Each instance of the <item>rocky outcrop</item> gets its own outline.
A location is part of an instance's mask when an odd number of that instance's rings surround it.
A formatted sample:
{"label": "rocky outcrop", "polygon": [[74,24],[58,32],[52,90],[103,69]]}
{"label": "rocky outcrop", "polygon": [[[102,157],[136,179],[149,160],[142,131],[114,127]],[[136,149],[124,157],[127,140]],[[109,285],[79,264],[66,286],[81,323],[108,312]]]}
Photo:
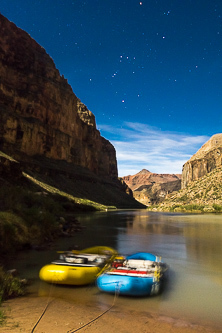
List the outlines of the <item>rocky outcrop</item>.
{"label": "rocky outcrop", "polygon": [[100,132],[96,128],[95,117],[80,100],[76,97],[67,81],[56,68],[53,61],[43,48],[25,32],[18,28],[4,17],[0,14],[0,133],[0,149],[19,160],[20,154],[31,156],[42,156],[56,160],[64,160],[72,164],[87,168],[98,175],[117,178],[117,166],[115,149],[108,140],[100,136]]}
{"label": "rocky outcrop", "polygon": [[181,186],[181,174],[161,174],[153,173],[143,168],[138,174],[121,177],[133,192],[134,198],[143,204],[147,206],[158,203],[164,200],[166,196],[174,191],[180,190]]}
{"label": "rocky outcrop", "polygon": [[138,188],[134,191],[133,190],[133,195],[136,200],[147,206],[157,204],[163,201],[167,196],[169,194],[173,192],[178,191],[181,189],[181,181],[179,178],[178,180],[166,182],[167,183],[158,183],[151,185],[143,185]]}
{"label": "rocky outcrop", "polygon": [[181,184],[182,190],[193,181],[198,179],[202,177],[216,168],[220,167],[222,163],[222,134],[215,134],[198,150],[196,154],[195,154],[184,164],[182,172],[182,180]]}

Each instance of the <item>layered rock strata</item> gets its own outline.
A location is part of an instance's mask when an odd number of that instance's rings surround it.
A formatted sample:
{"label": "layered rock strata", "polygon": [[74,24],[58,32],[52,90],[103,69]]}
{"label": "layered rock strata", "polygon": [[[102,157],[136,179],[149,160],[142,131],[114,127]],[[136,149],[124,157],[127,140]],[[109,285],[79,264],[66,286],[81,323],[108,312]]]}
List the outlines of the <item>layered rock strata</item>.
{"label": "layered rock strata", "polygon": [[20,153],[30,156],[37,156],[42,155],[53,160],[64,160],[70,163],[87,168],[96,174],[102,176],[117,177],[116,151],[109,141],[102,137],[96,128],[95,117],[80,100],[76,97],[66,79],[57,70],[53,61],[43,48],[24,31],[18,28],[0,14],[0,135],[0,149],[17,158]]}
{"label": "layered rock strata", "polygon": [[133,192],[134,198],[143,204],[147,206],[152,204],[156,204],[164,200],[167,194],[180,190],[181,186],[181,174],[161,174],[153,173],[145,169],[143,169],[138,173],[134,175],[130,175],[128,176],[122,177],[125,182]]}
{"label": "layered rock strata", "polygon": [[222,166],[222,134],[215,134],[198,150],[196,154],[195,154],[184,164],[182,172],[182,179],[181,184],[182,190],[193,181],[198,179],[202,177],[216,168]]}

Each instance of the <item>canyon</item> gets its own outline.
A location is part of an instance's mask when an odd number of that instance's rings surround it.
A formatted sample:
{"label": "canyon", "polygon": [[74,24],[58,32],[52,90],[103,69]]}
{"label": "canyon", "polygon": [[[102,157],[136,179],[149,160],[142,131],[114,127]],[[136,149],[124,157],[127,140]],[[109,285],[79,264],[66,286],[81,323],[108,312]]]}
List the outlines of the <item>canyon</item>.
{"label": "canyon", "polygon": [[30,174],[34,178],[45,182],[77,197],[94,201],[104,205],[116,207],[141,208],[145,207],[133,198],[132,192],[122,180],[118,178],[116,151],[112,144],[102,136],[96,126],[95,116],[74,93],[68,82],[55,66],[53,60],[39,44],[27,33],[0,14],[0,154],[0,170],[1,184],[7,180],[13,182],[17,179],[21,179],[24,172]]}
{"label": "canyon", "polygon": [[[0,14],[0,27],[1,31],[0,40],[0,151],[10,156],[15,162],[1,157],[0,174],[16,173],[16,170],[28,170],[37,174],[42,177],[51,176],[55,180],[61,177],[61,186],[65,184],[64,178],[75,181],[71,190],[76,195],[87,197],[91,200],[98,198],[102,203],[115,205],[118,196],[117,206],[120,206],[121,197],[125,208],[129,199],[129,206],[141,207],[148,206],[161,202],[170,194],[181,189],[185,189],[193,182],[203,177],[217,168],[221,167],[222,141],[222,134],[216,134],[197,151],[183,166],[182,174],[157,174],[144,169],[135,175],[118,178],[118,172],[115,148],[108,140],[101,136],[96,124],[95,116],[74,93],[68,82],[56,67],[52,59],[41,46],[24,31]],[[107,196],[100,193],[106,192]]]}

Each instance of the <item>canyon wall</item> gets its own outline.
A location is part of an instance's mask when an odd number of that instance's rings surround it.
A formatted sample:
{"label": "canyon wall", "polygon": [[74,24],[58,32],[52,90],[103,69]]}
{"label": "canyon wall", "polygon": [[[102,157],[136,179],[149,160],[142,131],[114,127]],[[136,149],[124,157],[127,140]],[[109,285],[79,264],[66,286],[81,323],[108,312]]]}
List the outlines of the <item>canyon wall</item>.
{"label": "canyon wall", "polygon": [[202,177],[216,168],[222,166],[222,134],[215,134],[198,150],[196,154],[195,154],[184,164],[182,172],[181,188],[183,189],[193,181],[198,179]]}
{"label": "canyon wall", "polygon": [[0,134],[0,149],[18,159],[21,153],[28,156],[42,156],[56,160],[62,160],[88,169],[98,175],[117,178],[117,170],[116,153],[114,148],[109,141],[102,137],[96,128],[95,117],[80,100],[76,97],[66,79],[60,74],[53,61],[43,48],[24,31],[19,28],[0,14]]}

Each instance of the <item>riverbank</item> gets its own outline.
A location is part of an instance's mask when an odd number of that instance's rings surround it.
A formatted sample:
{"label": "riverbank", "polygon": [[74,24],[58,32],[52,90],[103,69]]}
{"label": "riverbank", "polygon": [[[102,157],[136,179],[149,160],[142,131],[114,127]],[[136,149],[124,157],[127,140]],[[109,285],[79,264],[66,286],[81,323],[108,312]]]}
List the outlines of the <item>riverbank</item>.
{"label": "riverbank", "polygon": [[[22,297],[4,302],[2,306],[2,309],[7,317],[5,324],[0,329],[0,333],[28,333],[32,332],[37,333],[72,333],[77,331],[95,333],[101,332],[112,333],[133,333],[137,332],[150,333],[163,333],[167,332],[174,333],[221,333],[222,329],[213,328],[207,325],[203,326],[194,323],[190,323],[182,319],[173,318],[144,311],[126,310],[122,311],[118,304],[110,305],[105,304],[96,306],[90,304],[75,304],[64,300],[44,297],[32,297]],[[47,309],[36,327],[35,326],[45,309]],[[100,317],[94,321],[99,315]],[[90,322],[90,325],[85,325]]]}

